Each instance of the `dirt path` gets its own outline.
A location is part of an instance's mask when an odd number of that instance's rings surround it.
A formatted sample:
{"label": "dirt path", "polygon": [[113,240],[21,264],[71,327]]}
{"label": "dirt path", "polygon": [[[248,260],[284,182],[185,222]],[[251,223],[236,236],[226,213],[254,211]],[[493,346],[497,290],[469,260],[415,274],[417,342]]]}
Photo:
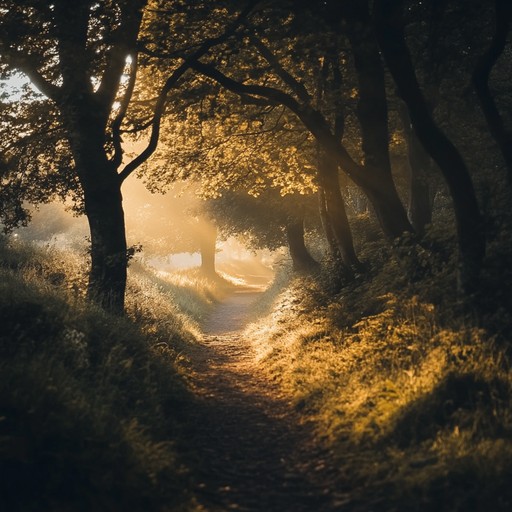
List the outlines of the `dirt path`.
{"label": "dirt path", "polygon": [[300,424],[298,416],[276,387],[261,377],[250,346],[239,333],[245,323],[252,303],[257,299],[259,292],[252,290],[241,290],[220,305],[206,324],[203,344],[189,354],[195,375],[194,382],[197,398],[194,411],[194,424],[191,441],[200,457],[199,465],[201,469],[196,491],[201,503],[208,512],[236,510],[250,512],[315,512],[344,510],[348,500],[343,494],[335,495],[329,485],[336,471],[326,464],[326,454],[312,442],[311,430]]}

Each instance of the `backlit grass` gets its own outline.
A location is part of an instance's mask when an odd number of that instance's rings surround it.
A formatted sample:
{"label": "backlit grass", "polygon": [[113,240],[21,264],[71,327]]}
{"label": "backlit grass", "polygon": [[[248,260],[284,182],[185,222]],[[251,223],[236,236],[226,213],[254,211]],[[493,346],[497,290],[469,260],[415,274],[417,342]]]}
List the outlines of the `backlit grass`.
{"label": "backlit grass", "polygon": [[[0,474],[0,509],[13,511],[98,510],[109,511],[191,510],[193,500],[189,493],[187,462],[179,459],[177,447],[186,433],[181,411],[191,398],[183,382],[182,347],[195,342],[196,321],[179,311],[174,300],[179,288],[151,276],[150,272],[132,272],[127,299],[127,318],[113,317],[85,302],[83,296],[86,274],[79,255],[2,241],[0,252]],[[195,295],[187,301],[197,311],[208,306],[208,302]]]}
{"label": "backlit grass", "polygon": [[[511,319],[499,307],[492,308],[490,294],[475,300],[472,307],[461,303],[455,293],[454,260],[404,239],[389,250],[378,243],[366,244],[363,249],[376,263],[367,276],[345,286],[333,295],[329,275],[295,278],[273,299],[271,313],[248,328],[263,370],[286,391],[305,420],[313,422],[318,436],[336,456],[340,465],[339,486],[348,489],[355,502],[372,503],[379,510],[508,510],[512,503],[512,493],[508,485],[512,472],[512,377],[507,350],[506,328]],[[492,280],[493,269],[489,269],[485,279]]]}

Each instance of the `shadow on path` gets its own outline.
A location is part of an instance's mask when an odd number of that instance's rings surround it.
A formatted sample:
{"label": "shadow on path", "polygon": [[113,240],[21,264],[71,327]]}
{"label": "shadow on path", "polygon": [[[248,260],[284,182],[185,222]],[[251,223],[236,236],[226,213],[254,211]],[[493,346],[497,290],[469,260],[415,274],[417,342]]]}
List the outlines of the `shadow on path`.
{"label": "shadow on path", "polygon": [[188,355],[194,376],[193,385],[197,399],[188,412],[192,426],[190,437],[192,451],[199,455],[196,493],[204,510],[215,512],[233,510],[256,512],[317,512],[347,509],[348,497],[342,494],[335,495],[329,483],[335,479],[337,471],[325,462],[329,456],[322,448],[314,444],[311,429],[306,425],[301,425],[298,415],[276,386],[261,377],[251,346],[238,332],[245,324],[251,306],[261,292],[253,290],[241,290],[221,304],[206,324],[202,344],[193,348]]}

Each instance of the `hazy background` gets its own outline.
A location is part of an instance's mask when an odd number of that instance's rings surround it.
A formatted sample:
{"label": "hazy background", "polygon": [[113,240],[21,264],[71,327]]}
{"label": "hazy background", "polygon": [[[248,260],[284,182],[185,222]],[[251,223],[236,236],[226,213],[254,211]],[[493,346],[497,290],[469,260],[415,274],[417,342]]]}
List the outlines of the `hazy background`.
{"label": "hazy background", "polygon": [[[201,239],[206,236],[211,237],[215,228],[200,212],[202,201],[196,194],[193,184],[176,183],[167,194],[150,193],[139,179],[130,179],[125,182],[122,190],[123,194],[128,245],[142,248],[134,257],[161,271],[168,272],[199,266],[201,261],[199,250]],[[16,230],[15,236],[20,239],[80,252],[87,251],[89,232],[85,216],[73,214],[70,208],[60,203],[50,203],[33,210],[32,220],[29,226]],[[241,284],[264,284],[272,279],[275,266],[287,256],[284,249],[273,252],[265,250],[255,251],[247,248],[242,237],[231,237],[225,240],[220,233],[217,240],[216,270],[240,281]]]}

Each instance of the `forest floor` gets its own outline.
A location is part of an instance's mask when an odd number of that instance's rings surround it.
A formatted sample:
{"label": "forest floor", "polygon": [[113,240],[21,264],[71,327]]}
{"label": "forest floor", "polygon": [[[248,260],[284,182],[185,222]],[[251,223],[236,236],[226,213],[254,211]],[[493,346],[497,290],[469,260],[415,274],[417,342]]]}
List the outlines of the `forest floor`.
{"label": "forest floor", "polygon": [[193,450],[201,459],[197,464],[199,476],[196,486],[196,494],[203,509],[209,512],[230,510],[272,512],[318,512],[344,509],[351,502],[347,495],[334,493],[331,484],[340,470],[330,460],[329,452],[315,441],[311,427],[301,421],[300,417],[275,384],[265,379],[259,370],[252,347],[241,334],[250,312],[261,291],[253,287],[239,290],[218,305],[205,325],[202,343],[187,353],[193,374],[192,385],[198,398],[190,410],[193,428],[189,439]]}

